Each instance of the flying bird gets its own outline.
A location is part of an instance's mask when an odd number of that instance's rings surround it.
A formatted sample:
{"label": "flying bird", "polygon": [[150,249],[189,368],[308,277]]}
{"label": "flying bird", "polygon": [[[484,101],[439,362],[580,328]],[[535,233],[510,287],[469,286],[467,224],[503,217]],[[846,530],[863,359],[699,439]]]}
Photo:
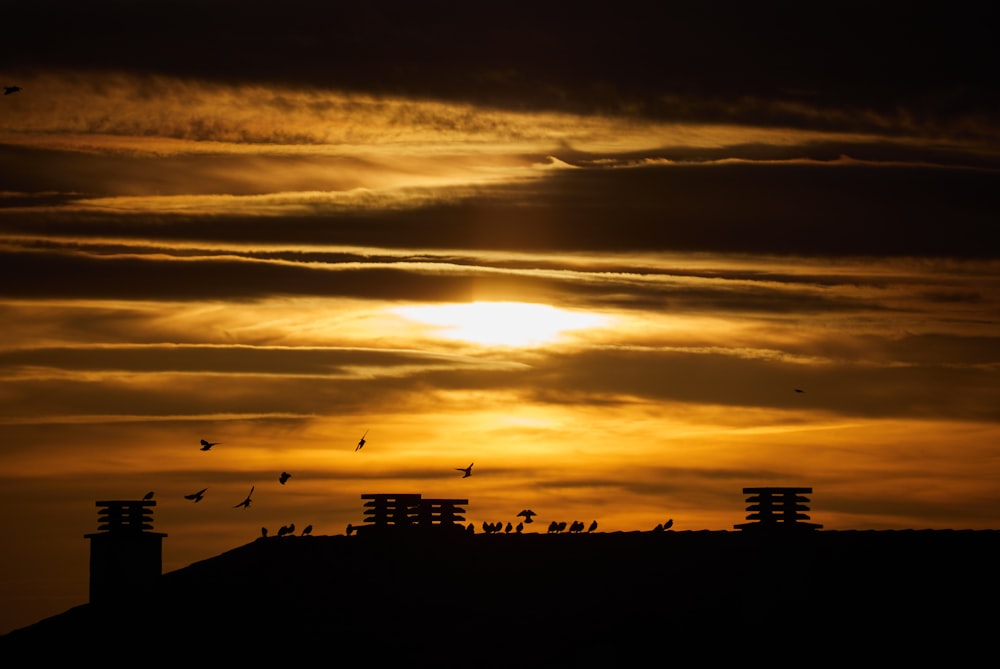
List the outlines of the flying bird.
{"label": "flying bird", "polygon": [[279,481],[283,486],[291,476],[290,474],[286,472],[282,472],[279,478]]}
{"label": "flying bird", "polygon": [[214,446],[222,442],[210,442],[202,438],[200,442],[202,446],[200,450],[204,451],[208,451]]}
{"label": "flying bird", "polygon": [[154,491],[149,491],[151,492],[146,493],[142,499],[145,501],[151,500],[154,495]]}
{"label": "flying bird", "polygon": [[241,507],[245,509],[248,508],[251,503],[251,497],[254,490],[254,486],[252,484],[251,490],[243,501],[233,507],[234,508],[239,508]]}
{"label": "flying bird", "polygon": [[365,437],[366,437],[368,431],[366,428],[366,430],[362,437],[359,441],[356,447],[355,452],[359,450],[365,445],[366,441]]}
{"label": "flying bird", "polygon": [[456,468],[456,471],[460,471],[464,472],[464,474],[462,478],[465,478],[471,476],[471,470],[474,463],[471,463],[468,467],[464,468]]}
{"label": "flying bird", "polygon": [[195,493],[183,496],[188,500],[192,500],[196,503],[201,501],[207,488],[205,488]]}
{"label": "flying bird", "polygon": [[797,393],[802,393],[806,392],[804,390],[799,388],[795,388],[794,391]]}
{"label": "flying bird", "polygon": [[525,509],[518,513],[516,516],[525,518],[524,523],[532,523],[533,521],[532,517],[537,514],[531,510]]}
{"label": "flying bird", "polygon": [[3,94],[6,96],[20,91],[22,90],[21,86],[13,85],[11,86],[3,86]]}

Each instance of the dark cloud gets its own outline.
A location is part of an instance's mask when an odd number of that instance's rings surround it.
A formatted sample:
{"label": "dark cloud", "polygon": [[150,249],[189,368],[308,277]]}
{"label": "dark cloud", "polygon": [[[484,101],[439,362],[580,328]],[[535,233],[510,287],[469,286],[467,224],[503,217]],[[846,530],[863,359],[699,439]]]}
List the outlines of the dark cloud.
{"label": "dark cloud", "polygon": [[[996,373],[991,367],[945,367],[938,365],[876,365],[847,363],[812,365],[787,360],[743,357],[725,352],[699,353],[683,351],[605,350],[582,352],[565,359],[555,354],[523,375],[526,388],[537,389],[537,402],[563,402],[580,405],[596,400],[642,398],[653,402],[674,402],[826,412],[830,414],[874,418],[899,417],[997,421],[1000,415],[992,399]],[[794,388],[807,388],[807,393],[795,393]]]}
{"label": "dark cloud", "polygon": [[374,213],[336,209],[325,212],[321,203],[311,215],[283,215],[279,226],[272,217],[159,215],[155,228],[147,224],[153,212],[137,217],[87,212],[84,227],[78,214],[47,213],[38,218],[25,211],[0,216],[0,230],[8,232],[102,237],[133,233],[160,239],[366,246],[533,251],[700,251],[819,255],[996,257],[987,238],[1000,204],[1000,172],[907,166],[727,163],[707,165],[663,165],[619,170],[607,169],[565,170],[550,178],[522,184],[482,188],[456,201]]}
{"label": "dark cloud", "polygon": [[[183,256],[169,260],[165,254],[104,256],[61,250],[0,252],[0,295],[25,299],[88,299],[211,302],[218,300],[255,301],[270,298],[320,297],[419,302],[522,301],[551,302],[586,310],[620,309],[691,314],[744,314],[779,315],[873,313],[900,309],[889,300],[816,291],[813,276],[765,280],[758,276],[748,281],[744,272],[722,270],[674,272],[660,268],[617,275],[577,266],[572,272],[516,270],[504,271],[482,258],[478,264],[453,265],[445,259],[424,258],[419,268],[398,259],[378,263],[372,259],[347,261],[297,254],[295,260],[272,261],[240,259],[230,253],[194,258]],[[122,313],[107,314],[91,310],[80,324],[93,332],[106,330],[116,322],[141,325]],[[173,333],[178,342],[205,342],[202,332]],[[855,278],[856,285],[869,285],[880,280]],[[821,280],[832,284],[836,279],[827,275]],[[76,320],[71,316],[63,331]]]}
{"label": "dark cloud", "polygon": [[112,0],[82,4],[55,0],[40,0],[8,8],[4,21],[13,26],[44,26],[44,30],[8,30],[0,52],[0,61],[17,70],[44,67],[119,69],[230,81],[258,81],[467,100],[518,108],[527,106],[728,121],[738,102],[756,99],[771,102],[752,113],[762,122],[788,123],[787,115],[770,110],[778,100],[819,108],[854,110],[850,123],[863,126],[867,112],[887,114],[920,125],[996,116],[998,99],[992,66],[999,58],[991,29],[996,25],[996,10],[988,3],[839,3],[821,10],[799,3],[781,2],[749,5],[735,2],[673,3],[628,1],[609,6],[549,3],[376,2],[372,3],[331,3],[297,0],[280,4],[242,1],[129,3]]}
{"label": "dark cloud", "polygon": [[166,372],[187,373],[272,375],[287,376],[347,376],[353,373],[348,370],[366,367],[387,368],[422,365],[433,366],[485,366],[495,371],[499,367],[489,361],[463,356],[405,350],[307,347],[285,348],[270,348],[259,346],[169,346],[154,346],[54,348],[50,347],[16,350],[0,351],[0,367],[53,368],[84,371],[120,371],[132,373]]}

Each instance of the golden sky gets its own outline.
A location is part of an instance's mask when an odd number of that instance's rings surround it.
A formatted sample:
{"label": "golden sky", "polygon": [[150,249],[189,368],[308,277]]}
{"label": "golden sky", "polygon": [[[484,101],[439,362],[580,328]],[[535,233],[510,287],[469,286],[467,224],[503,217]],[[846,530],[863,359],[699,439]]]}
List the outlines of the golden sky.
{"label": "golden sky", "polygon": [[[1000,514],[1000,345],[1000,263],[992,237],[1000,191],[995,100],[969,81],[926,70],[927,89],[899,70],[895,98],[868,82],[828,77],[805,89],[798,68],[775,69],[787,80],[730,79],[700,60],[688,69],[660,54],[642,70],[632,59],[652,56],[614,32],[607,61],[580,53],[594,80],[566,66],[570,31],[548,46],[530,26],[498,26],[523,32],[525,54],[469,38],[455,42],[463,58],[441,57],[428,38],[424,57],[400,66],[408,17],[363,10],[336,25],[369,57],[371,80],[335,66],[341,52],[290,15],[277,22],[273,66],[224,57],[207,29],[191,28],[184,57],[164,64],[155,48],[167,33],[115,34],[110,48],[70,53],[73,20],[132,20],[100,2],[90,18],[70,13],[48,38],[67,48],[65,57],[17,37],[0,52],[0,78],[22,90],[0,97],[0,516],[7,539],[0,551],[0,633],[87,601],[88,545],[83,535],[96,529],[96,500],[138,498],[153,489],[168,571],[228,550],[288,523],[334,535],[363,520],[361,494],[385,492],[468,499],[465,518],[475,524],[514,521],[523,507],[537,511],[536,522],[597,520],[602,531],[647,530],[672,517],[675,530],[728,530],[745,519],[743,486],[811,486],[811,519],[827,529],[996,528]],[[195,505],[182,497],[204,487],[205,499]],[[253,505],[234,510],[252,485]],[[262,28],[249,14],[246,40]],[[889,50],[870,56],[901,66]],[[642,37],[649,28],[618,19]],[[538,27],[555,19],[539,9]],[[203,453],[199,439],[221,442]]]}

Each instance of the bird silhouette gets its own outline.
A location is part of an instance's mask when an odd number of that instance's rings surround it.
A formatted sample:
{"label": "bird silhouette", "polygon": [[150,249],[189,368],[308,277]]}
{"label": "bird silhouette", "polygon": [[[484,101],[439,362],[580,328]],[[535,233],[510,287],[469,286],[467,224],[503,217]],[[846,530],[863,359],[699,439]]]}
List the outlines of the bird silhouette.
{"label": "bird silhouette", "polygon": [[536,513],[529,509],[525,509],[515,515],[518,517],[525,517],[524,523],[530,523],[534,522],[532,518]]}
{"label": "bird silhouette", "polygon": [[183,496],[188,500],[192,500],[196,503],[201,501],[207,488],[205,488],[195,493]]}
{"label": "bird silhouette", "polygon": [[462,478],[465,478],[471,476],[471,470],[473,466],[474,463],[471,463],[468,467],[464,468],[456,468],[456,471],[460,471],[464,472],[464,474]]}
{"label": "bird silhouette", "polygon": [[302,536],[306,536],[311,534],[313,528],[311,524],[305,527],[302,532]]}
{"label": "bird silhouette", "polygon": [[367,432],[369,431],[367,428],[366,430],[362,437],[359,441],[356,447],[355,452],[359,450],[365,445]]}
{"label": "bird silhouette", "polygon": [[217,445],[222,442],[210,442],[202,438],[200,442],[201,444],[201,449],[199,450],[205,451],[209,451],[213,446]]}
{"label": "bird silhouette", "polygon": [[143,501],[147,501],[152,499],[154,495],[154,491],[150,491],[143,496]]}
{"label": "bird silhouette", "polygon": [[522,523],[524,522],[519,522],[515,529],[518,534],[522,533],[524,524]]}
{"label": "bird silhouette", "polygon": [[353,533],[355,529],[354,526],[350,523],[349,522],[346,528],[346,535],[349,536]]}
{"label": "bird silhouette", "polygon": [[6,96],[20,91],[23,89],[19,86],[15,85],[9,86],[3,86],[3,94]]}
{"label": "bird silhouette", "polygon": [[597,529],[598,525],[597,521],[595,519],[590,525],[587,531],[589,533],[593,532]]}
{"label": "bird silhouette", "polygon": [[673,524],[673,519],[670,519],[663,524],[663,529],[665,530],[671,528]]}
{"label": "bird silhouette", "polygon": [[799,388],[795,388],[794,391],[797,393],[802,393],[806,392],[804,390]]}
{"label": "bird silhouette", "polygon": [[291,476],[290,474],[286,472],[282,472],[280,476],[279,477],[279,481],[283,486]]}
{"label": "bird silhouette", "polygon": [[251,503],[251,497],[254,490],[254,486],[252,485],[251,489],[246,498],[241,502],[232,508],[239,508],[241,507],[245,509],[249,507]]}
{"label": "bird silhouette", "polygon": [[512,530],[513,526],[511,522],[508,522],[506,526],[504,531],[509,534]]}
{"label": "bird silhouette", "polygon": [[268,535],[268,531],[266,527],[262,527],[261,530],[261,537],[265,539]]}

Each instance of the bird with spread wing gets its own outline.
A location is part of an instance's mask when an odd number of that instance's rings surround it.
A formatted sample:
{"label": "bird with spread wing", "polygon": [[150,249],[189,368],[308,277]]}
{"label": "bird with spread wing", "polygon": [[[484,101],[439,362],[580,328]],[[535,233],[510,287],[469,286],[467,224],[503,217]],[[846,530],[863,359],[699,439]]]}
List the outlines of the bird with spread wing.
{"label": "bird with spread wing", "polygon": [[251,497],[254,490],[254,486],[252,485],[251,489],[246,498],[241,502],[232,508],[239,508],[241,507],[245,509],[249,507],[251,503]]}

